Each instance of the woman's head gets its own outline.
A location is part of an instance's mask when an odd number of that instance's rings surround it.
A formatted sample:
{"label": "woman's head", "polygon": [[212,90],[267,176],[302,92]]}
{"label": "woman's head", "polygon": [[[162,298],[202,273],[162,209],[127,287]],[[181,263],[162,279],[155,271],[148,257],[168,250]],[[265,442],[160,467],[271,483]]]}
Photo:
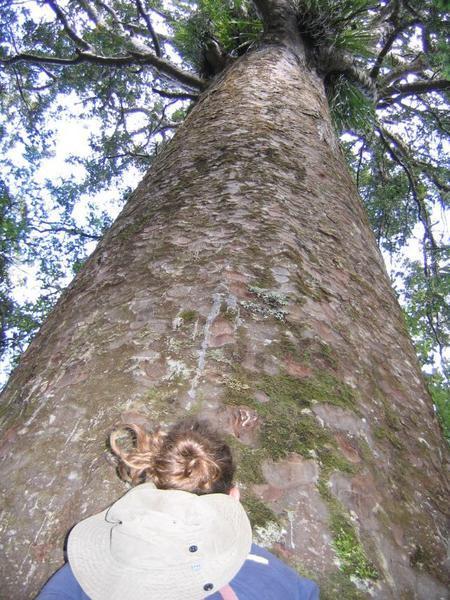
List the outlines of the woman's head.
{"label": "woman's head", "polygon": [[120,445],[119,441],[123,434],[123,429],[114,431],[110,437],[111,450],[119,457],[118,471],[120,476],[134,485],[146,481],[153,481],[159,489],[178,489],[198,494],[217,493],[229,493],[232,487],[235,468],[230,448],[217,433],[211,430],[205,421],[184,420],[165,432],[160,429],[150,434],[137,425],[128,425],[124,428],[134,433],[134,447],[127,451]]}

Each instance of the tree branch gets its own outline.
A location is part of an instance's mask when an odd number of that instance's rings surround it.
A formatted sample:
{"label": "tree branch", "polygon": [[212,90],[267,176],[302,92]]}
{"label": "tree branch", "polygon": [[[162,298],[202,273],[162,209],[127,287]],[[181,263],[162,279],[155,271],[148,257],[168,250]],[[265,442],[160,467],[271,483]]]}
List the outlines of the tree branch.
{"label": "tree branch", "polygon": [[45,75],[54,81],[57,81],[58,78],[50,71],[44,67],[42,65],[40,68],[42,72],[44,72]]}
{"label": "tree branch", "polygon": [[402,63],[383,77],[380,83],[380,89],[387,89],[389,85],[402,79],[405,79],[407,75],[423,75],[427,65],[423,55],[419,55],[415,60],[407,64]]}
{"label": "tree branch", "polygon": [[171,92],[163,90],[153,87],[152,91],[158,95],[164,98],[170,99],[187,100],[195,100],[198,98],[198,94],[193,94],[178,92]]}
{"label": "tree branch", "polygon": [[75,31],[69,24],[64,13],[54,0],[45,0],[45,3],[49,5],[63,26],[64,30],[77,47],[83,50],[88,51],[92,51],[92,47],[80,37],[78,35]]}
{"label": "tree branch", "polygon": [[414,16],[420,18],[420,16],[419,12],[415,10],[408,1],[409,0],[402,0],[403,3],[407,10]]}
{"label": "tree branch", "polygon": [[29,229],[35,231],[39,233],[67,233],[71,235],[76,235],[85,238],[95,240],[97,241],[101,239],[102,235],[91,234],[84,231],[75,227],[68,227],[57,224],[52,224],[48,223],[49,227],[47,228],[40,228],[33,225],[29,226]]}
{"label": "tree branch", "polygon": [[94,24],[97,25],[103,24],[103,20],[95,8],[88,1],[84,0],[78,0],[78,3],[86,13]]}
{"label": "tree branch", "polygon": [[407,23],[402,24],[396,27],[391,33],[388,37],[376,60],[374,65],[371,70],[369,76],[374,80],[378,77],[381,66],[385,57],[388,53],[396,40],[399,34],[409,27],[419,25],[420,21],[416,19]]}
{"label": "tree branch", "polygon": [[135,26],[128,23],[124,23],[113,8],[101,0],[95,0],[96,4],[110,16],[115,24],[124,37],[124,39],[129,41],[138,53],[143,53],[150,54],[153,52],[152,48],[135,37],[136,32],[140,35],[146,36],[149,30],[144,29],[137,31]]}
{"label": "tree branch", "polygon": [[52,56],[42,56],[26,53],[20,53],[14,56],[3,59],[0,59],[0,64],[12,65],[21,62],[26,62],[32,64],[51,64],[65,66],[87,63],[116,67],[124,67],[138,65],[148,65],[153,67],[163,74],[176,81],[181,85],[199,90],[203,90],[207,83],[202,79],[195,75],[184,71],[168,61],[152,54],[148,54],[133,52],[125,56],[106,57],[88,52],[84,52],[78,51],[76,56],[72,58],[63,58]]}
{"label": "tree branch", "polygon": [[156,34],[152,24],[149,16],[146,12],[142,3],[141,0],[135,0],[136,7],[139,14],[144,20],[151,37],[154,46],[155,52],[158,57],[161,57],[161,50],[157,35]]}
{"label": "tree branch", "polygon": [[359,157],[356,174],[356,185],[359,192],[360,186],[360,174],[363,158],[364,151],[366,143],[364,139],[362,139],[361,147],[360,148],[359,153]]}
{"label": "tree branch", "polygon": [[442,115],[436,112],[436,109],[429,104],[424,98],[420,97],[418,100],[420,104],[424,105],[426,110],[420,110],[409,103],[403,102],[401,98],[397,103],[408,113],[412,113],[418,117],[423,120],[425,115],[427,116],[431,116],[440,130],[447,135],[450,135],[450,130],[443,121],[442,118],[445,118],[447,111],[442,111]]}
{"label": "tree branch", "polygon": [[430,251],[433,274],[437,273],[436,253],[438,246],[433,234],[430,219],[427,208],[423,199],[418,192],[414,175],[408,164],[409,160],[409,153],[408,149],[400,139],[390,132],[381,126],[379,126],[378,131],[382,141],[392,159],[403,168],[406,174],[409,182],[411,191],[418,210],[419,219],[424,229],[424,253],[425,269],[427,269],[427,257],[426,253],[425,242],[428,241],[430,245]]}
{"label": "tree branch", "polygon": [[102,9],[113,17],[113,19],[117,21],[117,16],[114,10],[106,3],[100,0],[94,0],[94,3],[97,5]]}
{"label": "tree branch", "polygon": [[435,92],[442,92],[450,89],[450,81],[443,79],[435,79],[437,80],[416,81],[416,82],[401,84],[396,84],[382,91],[379,96],[378,108],[385,108],[408,96],[425,94]]}
{"label": "tree branch", "polygon": [[143,159],[150,160],[153,156],[149,154],[138,153],[132,152],[126,152],[124,153],[117,154],[111,155],[106,155],[105,158],[109,160],[112,160],[120,158],[127,158],[127,157]]}
{"label": "tree branch", "polygon": [[445,182],[440,180],[438,176],[439,169],[425,161],[419,160],[414,160],[414,162],[418,167],[422,169],[426,177],[428,177],[440,191],[446,193],[450,192],[450,185]]}
{"label": "tree branch", "polygon": [[435,80],[418,81],[410,83],[400,84],[393,85],[394,89],[390,93],[399,93],[403,95],[420,94],[427,93],[435,91],[444,91],[450,88],[450,81],[445,79],[433,79]]}
{"label": "tree branch", "polygon": [[35,133],[39,133],[34,123],[34,120],[32,116],[32,111],[29,104],[24,91],[21,81],[20,76],[16,69],[12,69],[19,93],[19,95],[22,101],[26,111],[32,128]]}

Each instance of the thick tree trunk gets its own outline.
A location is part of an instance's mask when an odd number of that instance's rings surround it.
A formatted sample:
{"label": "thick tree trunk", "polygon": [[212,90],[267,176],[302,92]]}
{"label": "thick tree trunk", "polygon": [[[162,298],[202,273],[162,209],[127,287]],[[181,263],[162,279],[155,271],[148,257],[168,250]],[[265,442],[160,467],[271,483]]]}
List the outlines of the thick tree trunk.
{"label": "thick tree trunk", "polygon": [[124,489],[105,457],[105,439],[113,424],[145,418],[149,423],[171,422],[189,411],[211,419],[230,436],[241,463],[239,477],[259,537],[271,541],[286,559],[321,582],[324,598],[365,598],[369,587],[374,598],[445,598],[445,574],[443,444],[403,321],[365,215],[333,133],[321,81],[286,46],[266,45],[239,60],[205,93],[128,202],[122,214],[58,304],[25,355],[3,395],[3,422],[1,448],[2,522],[2,598],[29,598],[63,559],[63,539],[70,525],[109,504]]}

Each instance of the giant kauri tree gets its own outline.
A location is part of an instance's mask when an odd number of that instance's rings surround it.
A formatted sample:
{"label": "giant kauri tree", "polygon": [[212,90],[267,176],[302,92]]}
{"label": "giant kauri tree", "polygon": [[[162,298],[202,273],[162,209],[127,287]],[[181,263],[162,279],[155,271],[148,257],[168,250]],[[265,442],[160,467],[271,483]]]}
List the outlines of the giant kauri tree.
{"label": "giant kauri tree", "polygon": [[[1,399],[1,596],[8,599],[30,598],[63,560],[64,535],[76,521],[103,508],[124,490],[104,447],[109,430],[119,423],[139,422],[150,427],[190,414],[210,419],[229,438],[239,463],[238,480],[259,541],[270,546],[296,568],[319,582],[323,598],[444,599],[447,591],[445,524],[447,492],[444,473],[446,446],[376,240],[396,245],[419,220],[423,224],[425,266],[421,281],[430,285],[423,319],[437,344],[443,346],[442,252],[433,230],[431,204],[442,201],[448,188],[438,153],[448,123],[444,2],[341,0],[256,0],[252,3],[203,0],[197,4],[134,0],[49,0],[37,3],[48,15],[40,21],[19,2],[3,2],[5,32],[0,58],[10,87],[2,106],[11,112],[13,98],[28,103],[28,139],[63,93],[76,90],[89,112],[95,106],[105,123],[98,136],[109,158],[88,173],[107,178],[122,159],[139,160],[145,155],[151,167],[97,247],[60,298],[13,373]],[[129,115],[142,114],[138,132],[130,132]],[[336,135],[343,130],[354,132],[342,145]],[[356,181],[350,172],[345,157],[356,166]]]}

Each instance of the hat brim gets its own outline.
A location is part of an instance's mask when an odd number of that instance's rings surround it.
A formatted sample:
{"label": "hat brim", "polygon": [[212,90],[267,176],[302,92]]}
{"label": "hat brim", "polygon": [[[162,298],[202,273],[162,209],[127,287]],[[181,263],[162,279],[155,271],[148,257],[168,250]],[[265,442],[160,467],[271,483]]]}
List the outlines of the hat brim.
{"label": "hat brim", "polygon": [[[160,600],[202,600],[208,593],[204,592],[199,594],[199,581],[191,577],[187,578],[185,570],[174,567],[169,574],[165,568],[158,573],[140,569],[134,569],[117,562],[111,553],[110,543],[112,524],[106,520],[107,510],[79,522],[69,534],[67,551],[71,568],[78,582],[89,597],[93,600],[146,600],[153,598]],[[215,587],[208,594],[214,593],[230,582],[240,569],[250,551],[252,540],[251,528],[244,510],[236,499],[227,506],[220,505],[223,518],[239,533],[232,548],[220,565],[213,568],[216,573],[214,580]],[[222,494],[208,495],[208,502],[213,501]]]}

